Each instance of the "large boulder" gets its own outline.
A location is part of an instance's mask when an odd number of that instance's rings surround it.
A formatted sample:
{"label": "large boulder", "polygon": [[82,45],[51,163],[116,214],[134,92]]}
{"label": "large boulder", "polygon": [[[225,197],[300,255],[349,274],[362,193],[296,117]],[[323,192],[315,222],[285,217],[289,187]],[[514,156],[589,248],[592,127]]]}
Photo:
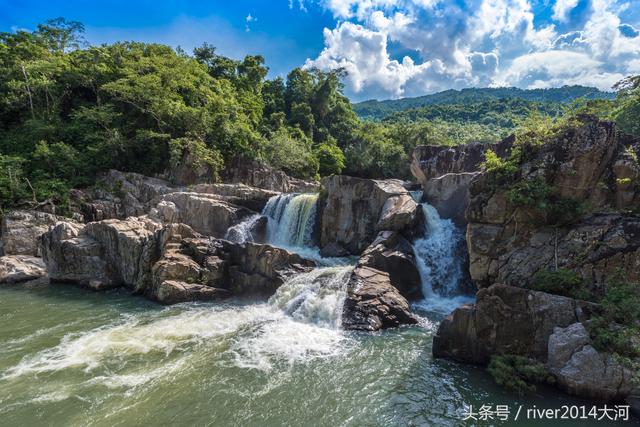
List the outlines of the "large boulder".
{"label": "large boulder", "polygon": [[548,368],[556,377],[558,386],[567,393],[585,398],[608,401],[619,401],[629,396],[637,385],[634,380],[634,372],[623,366],[613,355],[599,352],[591,345],[589,335],[582,323],[577,322],[564,328],[556,327],[548,342]]}
{"label": "large boulder", "polygon": [[412,245],[404,238],[399,233],[391,231],[381,231],[371,245],[365,249],[358,262],[358,266],[369,267],[387,273],[391,284],[399,291],[401,295],[408,299],[418,299],[422,297],[421,282],[420,274],[416,265],[416,260]]}
{"label": "large boulder", "polygon": [[469,201],[468,191],[472,181],[477,176],[479,172],[463,172],[461,173],[450,173],[430,179],[424,188],[423,199],[437,210],[440,216],[444,218],[450,218],[457,226],[466,226],[465,212]]}
{"label": "large boulder", "polygon": [[46,276],[46,270],[45,265],[41,258],[28,255],[8,255],[0,257],[0,283],[16,283],[40,278]]}
{"label": "large boulder", "polygon": [[320,248],[330,245],[339,245],[352,254],[360,254],[374,239],[378,231],[388,230],[411,234],[417,230],[422,219],[421,210],[410,194],[398,180],[373,180],[337,175],[322,179],[324,189],[320,202]]}
{"label": "large boulder", "polygon": [[299,193],[316,192],[321,188],[317,182],[305,181],[287,176],[284,172],[253,160],[241,157],[237,157],[228,163],[222,174],[223,181],[229,183],[242,183],[254,187],[284,193]]}
{"label": "large boulder", "polygon": [[484,364],[488,363],[492,355],[520,355],[545,361],[547,357],[549,338],[556,327],[566,327],[578,321],[585,320],[594,309],[592,304],[560,296],[500,284],[496,284],[478,291],[475,304],[463,305],[442,321],[433,340],[433,355],[469,363]]}
{"label": "large boulder", "polygon": [[391,283],[387,273],[365,266],[355,268],[347,285],[347,295],[343,306],[342,321],[343,328],[349,330],[374,331],[399,326],[403,324],[417,324],[417,319],[411,312],[408,302]]}
{"label": "large boulder", "polygon": [[163,222],[172,223],[185,223],[199,233],[210,236],[223,238],[230,227],[241,222],[245,218],[256,213],[246,208],[237,206],[220,199],[217,195],[191,192],[168,193],[157,206],[158,216]]}
{"label": "large boulder", "polygon": [[0,256],[5,255],[22,255],[39,256],[40,252],[39,247],[39,238],[45,232],[50,228],[48,227],[63,219],[52,214],[36,211],[8,211],[2,217],[0,225]]}

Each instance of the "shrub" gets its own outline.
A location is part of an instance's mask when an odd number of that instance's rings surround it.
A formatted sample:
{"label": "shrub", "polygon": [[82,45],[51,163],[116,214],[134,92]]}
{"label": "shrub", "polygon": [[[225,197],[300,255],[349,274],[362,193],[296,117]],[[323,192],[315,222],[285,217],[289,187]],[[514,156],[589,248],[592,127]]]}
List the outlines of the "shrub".
{"label": "shrub", "polygon": [[487,370],[493,377],[497,384],[521,395],[528,392],[535,392],[536,388],[536,384],[545,383],[554,384],[555,378],[551,375],[543,364],[534,360],[525,357],[513,355],[503,355],[497,356],[493,355]]}
{"label": "shrub", "polygon": [[540,271],[534,275],[529,287],[530,289],[549,293],[584,300],[594,300],[594,295],[588,289],[582,277],[574,271],[565,269],[559,269],[555,271]]}

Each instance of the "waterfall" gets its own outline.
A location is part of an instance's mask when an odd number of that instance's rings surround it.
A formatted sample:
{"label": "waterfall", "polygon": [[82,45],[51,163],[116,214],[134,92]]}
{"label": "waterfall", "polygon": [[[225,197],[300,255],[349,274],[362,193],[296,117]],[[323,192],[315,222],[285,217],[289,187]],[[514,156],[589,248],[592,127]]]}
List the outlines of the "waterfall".
{"label": "waterfall", "polygon": [[346,287],[354,266],[335,266],[333,267],[323,267],[291,277],[283,284],[269,300],[269,304],[283,311],[294,319],[306,323],[311,323],[325,328],[339,329],[341,325],[341,318],[344,301],[346,297]]}
{"label": "waterfall", "polygon": [[313,227],[316,214],[318,194],[284,194],[270,198],[263,210],[262,214],[268,218],[267,235],[268,242],[277,244],[283,246],[313,246],[312,237]]}
{"label": "waterfall", "polygon": [[224,239],[237,243],[253,242],[254,238],[252,234],[252,230],[258,221],[261,217],[258,213],[250,216],[241,222],[229,228],[226,233]]}
{"label": "waterfall", "polygon": [[421,204],[426,219],[424,237],[414,242],[414,250],[416,254],[417,264],[422,280],[423,293],[427,299],[435,294],[442,296],[452,296],[460,293],[462,282],[465,278],[464,273],[465,255],[460,250],[460,246],[464,241],[463,234],[450,219],[442,219],[434,207],[426,203]]}

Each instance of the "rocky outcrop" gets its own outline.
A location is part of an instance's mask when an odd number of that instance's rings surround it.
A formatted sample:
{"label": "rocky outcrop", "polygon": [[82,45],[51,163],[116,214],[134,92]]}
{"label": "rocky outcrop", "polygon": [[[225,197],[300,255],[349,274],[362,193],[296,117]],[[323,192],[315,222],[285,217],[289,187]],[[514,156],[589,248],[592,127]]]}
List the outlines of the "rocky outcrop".
{"label": "rocky outcrop", "polygon": [[320,202],[320,245],[322,249],[329,245],[342,247],[351,254],[360,254],[374,239],[378,231],[387,230],[410,234],[417,230],[422,220],[421,210],[399,180],[373,180],[344,176],[332,176],[323,179],[322,183],[324,188]]}
{"label": "rocky outcrop", "polygon": [[150,283],[151,264],[157,259],[156,232],[160,229],[160,225],[147,219],[131,217],[126,220],[108,220],[90,223],[85,226],[80,226],[63,222],[58,224],[42,236],[43,257],[51,280],[73,282],[97,290],[125,285],[138,292],[143,291]]}
{"label": "rocky outcrop", "polygon": [[217,195],[191,192],[168,193],[157,206],[158,218],[164,222],[171,223],[185,223],[201,234],[220,238],[224,237],[228,229],[254,213],[248,209],[232,204],[220,199]]}
{"label": "rocky outcrop", "polygon": [[399,326],[403,324],[417,324],[417,319],[411,312],[407,301],[391,283],[387,273],[368,267],[363,266],[355,268],[347,285],[347,296],[343,305],[342,324],[343,328],[349,330],[374,331]]}
{"label": "rocky outcrop", "polygon": [[413,175],[422,186],[424,193],[424,200],[434,206],[442,217],[451,219],[458,225],[466,225],[464,214],[469,199],[468,190],[471,182],[480,170],[480,166],[484,159],[484,154],[487,149],[492,149],[498,156],[503,158],[508,156],[514,141],[513,136],[495,144],[471,143],[454,147],[440,146],[419,146],[414,149],[410,169]]}
{"label": "rocky outcrop", "polygon": [[387,273],[391,284],[399,291],[401,295],[410,300],[414,299],[418,299],[422,297],[421,283],[421,278],[416,265],[415,255],[411,244],[397,232],[388,231],[384,231],[379,233],[374,241],[363,253],[358,262],[358,266],[363,267],[369,267]]}
{"label": "rocky outcrop", "polygon": [[591,304],[560,296],[499,284],[478,291],[476,298],[476,303],[462,306],[442,321],[433,340],[433,355],[469,363],[484,364],[488,363],[492,355],[520,355],[545,361],[547,357],[549,338],[557,327],[563,328],[577,322],[587,319],[595,307]]}
{"label": "rocky outcrop", "polygon": [[149,177],[136,173],[127,173],[114,170],[109,170],[106,175],[100,178],[94,187],[82,190],[73,190],[71,194],[72,203],[81,214],[85,222],[98,221],[109,219],[123,219],[130,216],[139,216],[148,213],[150,209],[158,203],[162,195],[177,190],[168,182],[161,179]]}
{"label": "rocky outcrop", "polygon": [[476,172],[480,170],[480,165],[484,160],[484,154],[487,149],[491,149],[500,157],[507,157],[514,142],[514,137],[509,137],[498,143],[494,144],[487,144],[476,142],[453,147],[448,146],[432,145],[417,146],[412,153],[412,158],[410,167],[412,173],[422,185],[425,190],[428,186],[429,180],[448,174],[456,174],[468,172]]}
{"label": "rocky outcrop", "polygon": [[[623,182],[617,180],[616,176],[634,176],[635,148],[630,145],[630,139],[617,131],[614,124],[585,118],[581,125],[568,128],[543,145],[524,146],[522,156],[524,160],[512,182],[506,185],[496,185],[496,175],[491,172],[483,172],[473,182],[469,191],[471,198],[466,214],[468,222],[467,235],[471,276],[477,286],[482,287],[497,282],[526,285],[534,273],[541,270],[564,268],[578,271],[585,280],[597,286],[603,285],[615,270],[622,269],[629,274],[629,280],[637,280],[638,276],[640,239],[640,218],[627,212],[637,208],[635,185],[622,189]],[[509,193],[515,184],[542,182],[550,188],[554,199],[544,203],[546,211],[538,207],[512,203]],[[559,202],[578,204],[591,214],[558,220],[552,216],[569,215],[570,209]],[[616,208],[624,211],[612,212]]]}
{"label": "rocky outcrop", "polygon": [[37,211],[18,211],[7,211],[3,216],[0,225],[0,256],[5,255],[23,255],[38,256],[40,253],[38,240],[42,234],[48,230],[49,226],[54,224],[63,218],[51,214]]}
{"label": "rocky outcrop", "polygon": [[282,249],[252,243],[238,244],[201,236],[186,224],[167,224],[163,226],[148,219],[131,217],[124,220],[107,220],[88,224],[84,226],[61,222],[42,236],[43,255],[51,280],[74,283],[96,290],[125,286],[134,292],[165,304],[170,304],[187,301],[220,299],[233,295],[271,295],[292,274],[307,271],[316,265],[312,262]]}
{"label": "rocky outcrop", "polygon": [[0,257],[0,283],[17,283],[37,279],[46,276],[46,271],[44,263],[41,258],[28,255],[8,255]]}
{"label": "rocky outcrop", "polygon": [[278,192],[289,193],[299,193],[318,192],[320,188],[318,182],[305,181],[287,176],[284,172],[253,160],[240,157],[237,157],[228,163],[222,174],[223,181],[229,183],[242,183],[254,187]]}
{"label": "rocky outcrop", "polygon": [[430,179],[424,188],[423,199],[437,210],[441,217],[451,219],[457,226],[466,226],[465,212],[469,201],[469,197],[468,193],[471,183],[480,172],[463,172],[461,173],[451,173]]}
{"label": "rocky outcrop", "polygon": [[536,272],[558,268],[575,270],[588,282],[600,287],[610,278],[620,271],[625,271],[629,280],[634,281],[640,279],[640,217],[624,214],[606,213],[593,215],[568,227],[518,227],[516,222],[494,223],[470,223],[467,229],[467,240],[470,262],[470,274],[477,286],[483,287],[497,281],[520,286],[526,285]]}
{"label": "rocky outcrop", "polygon": [[599,352],[591,345],[589,335],[582,323],[575,323],[564,328],[556,327],[548,342],[548,368],[556,377],[558,387],[570,394],[585,398],[607,401],[622,400],[631,394],[637,385],[634,381],[634,372],[625,367],[612,355]]}
{"label": "rocky outcrop", "polygon": [[222,200],[231,204],[247,208],[256,212],[261,212],[269,199],[281,193],[277,192],[249,186],[244,184],[201,184],[190,187],[190,190],[196,193],[215,194]]}

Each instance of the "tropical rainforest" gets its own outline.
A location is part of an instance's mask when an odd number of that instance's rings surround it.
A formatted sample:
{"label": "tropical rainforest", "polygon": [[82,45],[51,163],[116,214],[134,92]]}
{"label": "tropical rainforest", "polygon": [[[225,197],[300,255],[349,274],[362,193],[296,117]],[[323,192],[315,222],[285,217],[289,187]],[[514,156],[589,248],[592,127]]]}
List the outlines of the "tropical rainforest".
{"label": "tropical rainforest", "polygon": [[616,85],[617,95],[579,86],[530,91],[512,88],[448,91],[426,97],[384,102],[370,101],[353,106],[343,92],[344,70],[326,72],[314,69],[295,68],[285,77],[269,78],[263,56],[251,55],[239,61],[217,54],[215,47],[206,42],[191,52],[158,44],[123,42],[93,46],[83,40],[83,24],[59,18],[40,24],[34,32],[0,33],[0,208],[50,199],[64,208],[70,188],[91,185],[100,173],[112,168],[152,175],[162,173],[187,150],[218,174],[231,159],[241,156],[264,162],[298,178],[312,179],[339,173],[371,178],[408,177],[408,159],[414,147],[420,144],[458,144],[471,141],[494,142],[523,126],[557,120],[584,111],[617,121],[622,130],[640,136],[637,118],[640,111],[640,77],[630,77]]}

